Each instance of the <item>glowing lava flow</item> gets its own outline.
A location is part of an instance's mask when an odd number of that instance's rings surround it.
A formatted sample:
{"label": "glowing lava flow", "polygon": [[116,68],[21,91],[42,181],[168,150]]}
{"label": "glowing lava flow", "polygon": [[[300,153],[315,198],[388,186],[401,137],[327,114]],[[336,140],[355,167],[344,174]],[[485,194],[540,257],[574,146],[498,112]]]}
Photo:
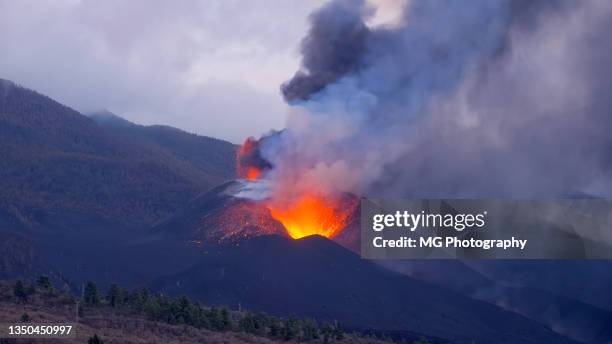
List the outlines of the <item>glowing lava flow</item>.
{"label": "glowing lava flow", "polygon": [[257,179],[261,171],[258,168],[254,167],[248,167],[247,166],[246,171],[243,175],[244,178],[248,180],[253,180]]}
{"label": "glowing lava flow", "polygon": [[349,217],[353,210],[352,206],[342,207],[335,203],[313,195],[303,195],[290,205],[279,207],[268,205],[270,211],[273,218],[282,223],[291,237],[297,239],[307,236],[317,234],[328,238],[332,238],[338,234],[345,226]]}
{"label": "glowing lava flow", "polygon": [[260,166],[264,161],[258,156],[258,142],[251,138],[249,138],[238,148],[236,156],[237,170],[237,175],[242,178],[249,180],[257,179],[260,175],[264,166]]}
{"label": "glowing lava flow", "polygon": [[[278,199],[282,199],[286,197],[273,197],[264,202],[272,217],[283,225],[290,237],[296,239],[311,235],[320,235],[332,239],[344,229],[351,215],[355,212],[356,202],[334,197],[322,197],[316,192],[307,192],[298,195],[295,199],[279,203]],[[261,156],[259,141],[249,137],[237,150],[237,173],[239,177],[249,180],[254,180],[260,178],[265,178],[264,174],[272,168],[271,164]]]}

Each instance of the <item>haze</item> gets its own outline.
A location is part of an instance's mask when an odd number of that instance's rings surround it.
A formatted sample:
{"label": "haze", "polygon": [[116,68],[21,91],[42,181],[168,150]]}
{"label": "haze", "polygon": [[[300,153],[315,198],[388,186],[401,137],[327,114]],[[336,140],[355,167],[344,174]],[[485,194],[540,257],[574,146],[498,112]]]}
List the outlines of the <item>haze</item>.
{"label": "haze", "polygon": [[209,0],[205,1],[95,1],[91,0],[23,1],[0,0],[0,44],[3,48],[0,63],[0,76],[47,95],[84,113],[106,109],[140,124],[167,124],[192,132],[240,142],[248,135],[258,136],[272,128],[283,128],[286,106],[279,93],[279,85],[293,74],[299,65],[299,42],[306,30],[308,15],[322,0],[298,1],[268,0],[248,1]]}

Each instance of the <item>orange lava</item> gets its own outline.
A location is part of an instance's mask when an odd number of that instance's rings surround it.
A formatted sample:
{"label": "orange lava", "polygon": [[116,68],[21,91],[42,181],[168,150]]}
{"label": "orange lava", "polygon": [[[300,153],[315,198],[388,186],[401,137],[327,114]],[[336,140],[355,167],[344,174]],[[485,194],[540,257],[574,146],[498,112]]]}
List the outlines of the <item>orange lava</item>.
{"label": "orange lava", "polygon": [[258,168],[254,167],[248,167],[247,166],[246,171],[243,176],[245,179],[252,180],[257,179],[261,171]]}
{"label": "orange lava", "polygon": [[253,180],[258,178],[261,172],[262,172],[260,168],[251,164],[247,161],[244,161],[245,157],[250,155],[256,150],[258,146],[258,142],[249,136],[242,145],[240,145],[237,151],[236,158],[236,162],[237,174],[240,178],[244,178],[249,180]]}
{"label": "orange lava", "polygon": [[[263,202],[267,208],[278,227],[283,226],[289,236],[296,239],[311,235],[319,235],[329,238],[334,238],[345,228],[349,219],[355,212],[357,201],[349,200],[344,197],[322,197],[316,190],[306,189],[306,191],[301,191],[298,196],[292,201],[279,202],[279,200],[288,198],[285,192]],[[273,166],[261,156],[260,141],[249,136],[238,148],[236,158],[237,176],[249,180],[264,178],[266,172]],[[244,217],[241,221],[233,221],[233,223],[243,222],[248,223]],[[266,229],[267,223],[260,227]],[[296,190],[291,188],[292,195]],[[248,212],[248,209],[241,209]],[[288,185],[292,183],[283,183]]]}
{"label": "orange lava", "polygon": [[285,206],[280,207],[268,205],[270,211],[273,218],[282,223],[291,238],[298,239],[307,236],[317,234],[328,238],[332,238],[338,234],[345,226],[349,217],[353,211],[352,207],[344,207],[338,202],[331,201],[311,194],[307,194],[300,197],[295,201]]}

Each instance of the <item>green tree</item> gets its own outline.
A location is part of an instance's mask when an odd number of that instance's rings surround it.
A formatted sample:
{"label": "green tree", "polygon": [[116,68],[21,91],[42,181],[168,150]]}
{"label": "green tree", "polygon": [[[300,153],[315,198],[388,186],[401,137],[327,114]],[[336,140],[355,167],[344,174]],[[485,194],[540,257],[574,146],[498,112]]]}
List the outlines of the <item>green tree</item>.
{"label": "green tree", "polygon": [[292,316],[285,320],[284,325],[284,339],[287,340],[292,340],[297,338],[300,330],[298,320],[294,317]]}
{"label": "green tree", "polygon": [[18,299],[22,301],[26,301],[27,300],[27,296],[26,289],[22,281],[18,280],[15,284],[13,290],[14,296],[18,298]]}
{"label": "green tree", "polygon": [[424,337],[420,337],[420,338],[412,342],[412,344],[429,344],[429,341]]}
{"label": "green tree", "polygon": [[[270,332],[272,332],[272,322],[270,318],[266,315],[262,313],[242,312],[243,315],[238,324],[239,330],[245,332],[255,334],[261,336],[266,335],[268,327],[270,327]],[[273,336],[272,334],[269,335]]]}
{"label": "green tree", "polygon": [[232,326],[231,322],[227,308],[223,307],[217,307],[213,306],[210,310],[208,314],[210,321],[211,325],[211,329],[217,331],[225,331],[230,330]]}
{"label": "green tree", "polygon": [[[323,325],[321,329],[321,333],[323,338],[323,343],[327,344],[328,343],[330,342],[332,337],[333,331],[333,327],[327,323]],[[374,339],[376,338],[374,335]]]}
{"label": "green tree", "polygon": [[336,340],[343,340],[345,335],[344,331],[341,327],[339,323],[337,321],[334,323],[333,330],[333,335]]}
{"label": "green tree", "polygon": [[250,314],[246,314],[245,316],[240,319],[238,324],[240,331],[241,331],[249,333],[255,333],[256,329],[254,317]]}
{"label": "green tree", "polygon": [[128,297],[128,301],[131,307],[135,310],[142,310],[149,296],[149,291],[145,288],[141,289],[136,289],[129,293]]}
{"label": "green tree", "polygon": [[105,342],[96,334],[94,334],[94,336],[89,338],[88,340],[88,344],[102,344]]}
{"label": "green tree", "polygon": [[191,308],[192,317],[193,321],[193,325],[199,328],[210,328],[210,324],[207,317],[206,318],[204,310],[199,303],[194,303]]}
{"label": "green tree", "polygon": [[111,307],[115,308],[119,306],[121,302],[122,292],[120,288],[117,284],[113,283],[110,287],[106,298],[108,302]]}
{"label": "green tree", "polygon": [[50,280],[48,276],[42,275],[37,279],[36,283],[38,286],[44,290],[49,291],[52,289],[52,285]]}
{"label": "green tree", "polygon": [[302,324],[302,335],[301,340],[304,341],[309,341],[317,339],[319,339],[318,325],[316,321],[312,319],[305,319]]}
{"label": "green tree", "polygon": [[192,311],[192,305],[189,299],[185,296],[181,296],[174,300],[171,304],[171,310],[172,318],[176,323],[183,324],[193,325],[194,321]]}
{"label": "green tree", "polygon": [[269,325],[270,331],[269,333],[271,337],[276,338],[281,338],[283,335],[283,330],[281,322],[277,317],[271,317],[269,321]]}
{"label": "green tree", "polygon": [[90,305],[98,305],[100,302],[99,294],[98,289],[94,281],[88,281],[86,284],[84,292],[84,303]]}
{"label": "green tree", "polygon": [[228,309],[226,307],[222,307],[221,312],[221,331],[225,331],[230,330],[232,326],[230,318]]}

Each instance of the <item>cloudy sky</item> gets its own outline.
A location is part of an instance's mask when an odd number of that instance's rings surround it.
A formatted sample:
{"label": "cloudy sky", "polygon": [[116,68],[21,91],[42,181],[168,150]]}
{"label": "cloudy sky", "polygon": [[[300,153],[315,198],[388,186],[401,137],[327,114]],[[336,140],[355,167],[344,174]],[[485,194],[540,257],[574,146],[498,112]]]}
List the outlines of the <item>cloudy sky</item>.
{"label": "cloudy sky", "polygon": [[254,1],[214,0],[151,1],[147,0],[84,0],[24,1],[0,0],[0,44],[2,51],[0,62],[0,78],[8,79],[45,94],[82,112],[108,109],[132,121],[143,124],[168,124],[188,131],[238,142],[248,135],[258,136],[272,128],[283,128],[286,108],[279,93],[279,85],[292,76],[299,65],[299,40],[306,34],[308,14],[325,0],[288,1],[284,0],[258,0]]}

